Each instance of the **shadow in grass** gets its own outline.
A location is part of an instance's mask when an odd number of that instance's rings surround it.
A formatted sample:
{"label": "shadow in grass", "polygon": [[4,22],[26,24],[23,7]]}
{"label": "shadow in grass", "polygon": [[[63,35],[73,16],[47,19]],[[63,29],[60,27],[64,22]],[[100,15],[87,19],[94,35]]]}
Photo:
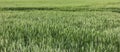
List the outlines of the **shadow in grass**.
{"label": "shadow in grass", "polygon": [[110,2],[106,4],[110,5],[116,5],[120,4],[120,2]]}
{"label": "shadow in grass", "polygon": [[113,12],[120,13],[120,8],[100,8],[96,10],[101,11],[109,11]]}
{"label": "shadow in grass", "polygon": [[42,8],[34,7],[4,7],[6,8],[1,8],[0,10],[5,11],[25,11],[38,10],[55,10],[55,8],[46,8],[40,7]]}
{"label": "shadow in grass", "polygon": [[120,13],[120,8],[97,8],[83,7],[63,7],[59,8],[55,7],[51,8],[53,7],[49,8],[51,7],[38,7],[40,8],[36,7],[4,7],[6,8],[1,8],[0,10],[5,11],[10,11],[8,10],[13,11],[25,11],[38,10],[46,10],[59,11],[73,11],[71,12],[80,11],[108,11],[113,12]]}

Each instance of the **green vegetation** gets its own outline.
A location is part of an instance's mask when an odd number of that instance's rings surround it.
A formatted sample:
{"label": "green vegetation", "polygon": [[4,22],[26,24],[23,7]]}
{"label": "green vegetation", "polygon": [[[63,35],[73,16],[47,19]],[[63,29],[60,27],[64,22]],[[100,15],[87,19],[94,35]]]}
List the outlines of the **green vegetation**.
{"label": "green vegetation", "polygon": [[74,0],[33,0],[35,1],[29,0],[0,0],[0,52],[120,52],[120,9],[119,4],[120,6],[120,1],[118,0]]}

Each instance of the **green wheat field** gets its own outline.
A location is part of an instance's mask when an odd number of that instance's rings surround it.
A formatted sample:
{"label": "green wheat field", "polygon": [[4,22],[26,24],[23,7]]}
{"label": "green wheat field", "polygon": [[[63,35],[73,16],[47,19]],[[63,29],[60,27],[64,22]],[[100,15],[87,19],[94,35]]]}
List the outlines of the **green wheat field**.
{"label": "green wheat field", "polygon": [[120,0],[0,0],[0,52],[120,52]]}

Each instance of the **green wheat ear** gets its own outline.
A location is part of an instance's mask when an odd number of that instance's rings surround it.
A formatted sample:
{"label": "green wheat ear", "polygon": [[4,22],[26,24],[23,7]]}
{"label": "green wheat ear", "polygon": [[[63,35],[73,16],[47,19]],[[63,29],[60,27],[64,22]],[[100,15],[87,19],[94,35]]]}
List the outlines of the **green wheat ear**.
{"label": "green wheat ear", "polygon": [[0,52],[120,52],[120,28],[120,9],[119,5],[120,1],[118,0],[88,0],[43,0],[0,0]]}

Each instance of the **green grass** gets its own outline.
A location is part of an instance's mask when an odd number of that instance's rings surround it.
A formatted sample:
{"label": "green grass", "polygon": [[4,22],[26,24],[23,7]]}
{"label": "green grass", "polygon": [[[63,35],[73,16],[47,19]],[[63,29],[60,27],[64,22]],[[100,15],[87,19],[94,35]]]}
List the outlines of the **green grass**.
{"label": "green grass", "polygon": [[1,0],[0,3],[0,52],[120,52],[120,9],[119,4],[120,6],[120,1],[118,0],[107,0],[109,1],[101,0],[57,0],[33,0],[35,1],[29,0]]}
{"label": "green grass", "polygon": [[0,7],[78,7],[83,6],[96,7],[119,7],[120,3],[120,1],[118,0],[108,0],[110,1],[102,0],[33,0],[35,1],[31,0],[1,0],[0,3]]}

